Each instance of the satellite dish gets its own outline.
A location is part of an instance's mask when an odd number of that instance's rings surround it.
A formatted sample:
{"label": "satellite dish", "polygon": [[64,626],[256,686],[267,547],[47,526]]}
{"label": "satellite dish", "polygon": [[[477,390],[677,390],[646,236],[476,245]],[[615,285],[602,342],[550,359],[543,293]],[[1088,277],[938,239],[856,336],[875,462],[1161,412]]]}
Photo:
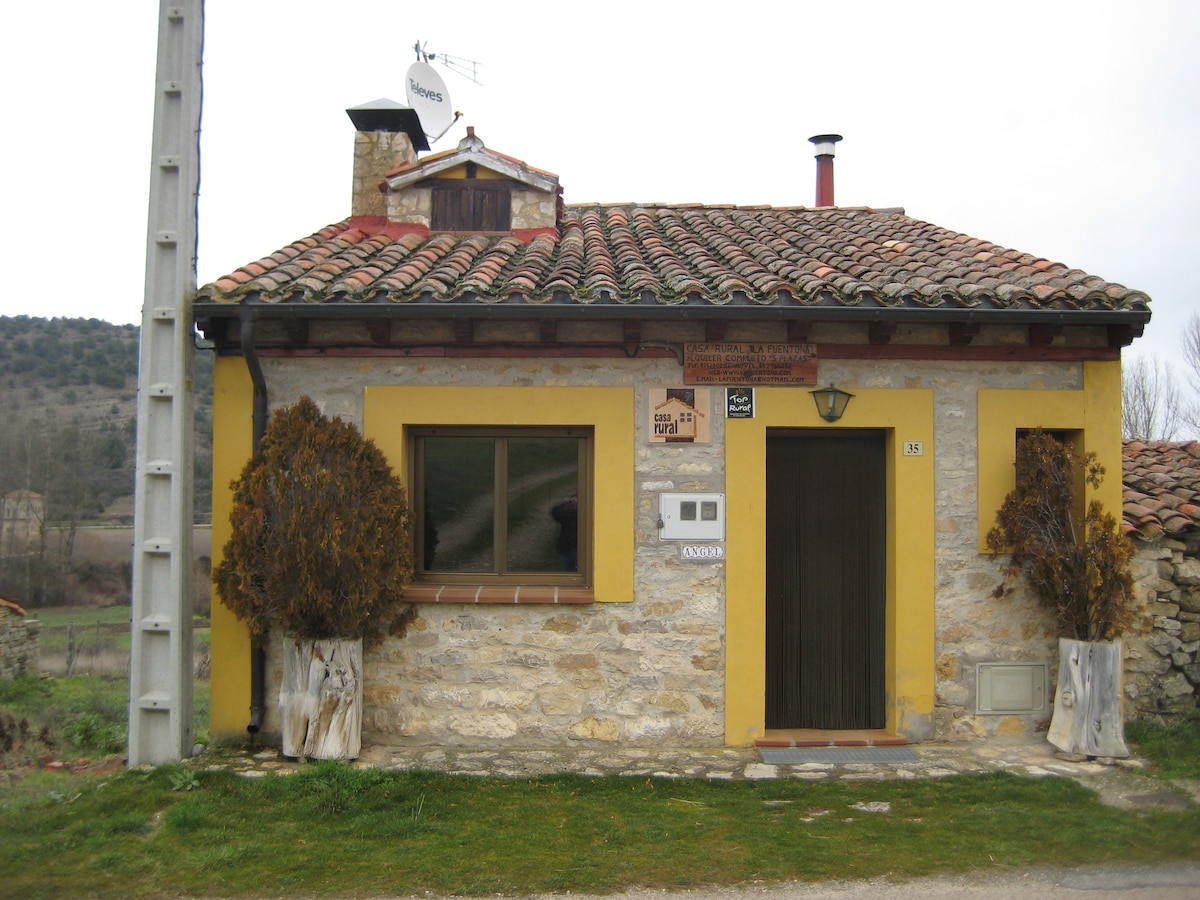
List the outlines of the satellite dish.
{"label": "satellite dish", "polygon": [[407,103],[418,113],[424,133],[432,140],[442,135],[453,124],[455,117],[448,91],[442,79],[430,65],[422,61],[416,61],[407,69],[406,80]]}

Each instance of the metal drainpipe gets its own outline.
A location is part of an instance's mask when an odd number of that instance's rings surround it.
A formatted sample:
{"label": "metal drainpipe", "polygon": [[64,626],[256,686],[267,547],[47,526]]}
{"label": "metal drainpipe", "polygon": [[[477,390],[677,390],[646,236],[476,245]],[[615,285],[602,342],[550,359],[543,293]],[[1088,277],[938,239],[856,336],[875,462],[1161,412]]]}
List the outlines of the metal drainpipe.
{"label": "metal drainpipe", "polygon": [[[266,427],[268,416],[268,397],[265,379],[259,359],[256,354],[254,341],[256,316],[254,310],[248,307],[239,309],[241,350],[246,361],[253,387],[252,452],[257,453]],[[265,687],[266,647],[252,645],[250,662],[251,674],[251,691],[250,720],[246,729],[252,736],[261,730],[265,713]]]}

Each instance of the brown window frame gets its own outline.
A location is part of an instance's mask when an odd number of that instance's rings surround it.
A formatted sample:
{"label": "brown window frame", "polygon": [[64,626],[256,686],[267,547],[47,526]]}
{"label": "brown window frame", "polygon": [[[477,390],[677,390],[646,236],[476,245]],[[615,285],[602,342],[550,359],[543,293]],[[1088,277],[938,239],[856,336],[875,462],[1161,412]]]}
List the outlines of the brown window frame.
{"label": "brown window frame", "polygon": [[[569,587],[591,587],[593,583],[593,555],[591,551],[593,528],[594,429],[589,426],[564,426],[510,427],[416,426],[410,429],[411,466],[410,493],[413,520],[415,581],[426,584],[517,585],[551,585]],[[530,572],[506,572],[503,563],[507,548],[507,438],[554,437],[579,438],[578,555],[576,571]],[[425,568],[425,493],[426,437],[490,437],[497,441],[494,455],[493,556],[493,572],[455,572]]]}

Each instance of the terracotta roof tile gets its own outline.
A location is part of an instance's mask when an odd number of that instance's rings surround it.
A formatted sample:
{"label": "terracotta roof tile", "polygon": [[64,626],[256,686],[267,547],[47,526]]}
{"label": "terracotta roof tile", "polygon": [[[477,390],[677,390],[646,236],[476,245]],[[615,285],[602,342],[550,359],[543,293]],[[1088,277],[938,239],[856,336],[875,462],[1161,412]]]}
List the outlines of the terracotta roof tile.
{"label": "terracotta roof tile", "polygon": [[17,614],[23,617],[27,616],[27,612],[21,606],[16,603],[15,598],[10,598],[0,594],[0,606],[12,610]]}
{"label": "terracotta roof tile", "polygon": [[1155,540],[1163,536],[1178,537],[1200,535],[1200,441],[1180,442],[1151,442],[1127,441],[1124,446],[1123,465],[1123,531],[1150,540]]}
{"label": "terracotta roof tile", "polygon": [[533,236],[527,243],[512,235],[429,235],[423,226],[391,223],[381,217],[361,217],[334,224],[200,288],[198,302],[229,303],[252,297],[267,302],[520,302],[580,305],[629,303],[937,309],[1147,311],[1148,296],[1074,269],[910,218],[895,210],[622,204],[566,206],[558,232]]}

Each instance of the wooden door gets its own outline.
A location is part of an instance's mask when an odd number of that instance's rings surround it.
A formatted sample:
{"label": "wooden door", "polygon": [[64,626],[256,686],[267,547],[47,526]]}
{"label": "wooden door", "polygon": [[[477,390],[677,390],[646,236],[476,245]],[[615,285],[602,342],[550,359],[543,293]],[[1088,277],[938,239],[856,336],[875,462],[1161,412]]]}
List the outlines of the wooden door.
{"label": "wooden door", "polygon": [[885,723],[885,527],[886,477],[883,433],[859,431],[779,431],[768,433],[766,471],[766,616],[766,728],[882,729]]}

